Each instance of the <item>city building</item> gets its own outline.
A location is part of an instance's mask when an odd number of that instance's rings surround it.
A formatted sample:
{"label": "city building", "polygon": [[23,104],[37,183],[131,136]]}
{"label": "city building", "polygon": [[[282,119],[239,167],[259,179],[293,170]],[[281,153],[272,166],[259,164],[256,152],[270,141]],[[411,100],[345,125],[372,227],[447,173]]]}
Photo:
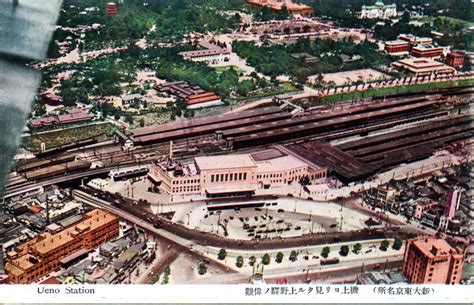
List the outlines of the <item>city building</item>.
{"label": "city building", "polygon": [[408,41],[402,40],[398,39],[400,40],[387,41],[384,48],[387,53],[392,55],[403,54],[407,54],[410,50],[410,44]]}
{"label": "city building", "polygon": [[415,76],[425,76],[433,74],[451,74],[455,73],[455,69],[431,58],[407,58],[409,59],[404,59],[397,61],[392,64],[394,66],[408,71]]}
{"label": "city building", "polygon": [[463,253],[460,249],[450,246],[445,240],[431,236],[427,236],[413,239],[407,241],[404,258],[403,272],[408,279],[412,284],[457,284],[460,282],[464,259]]}
{"label": "city building", "polygon": [[46,231],[39,234],[34,238],[17,246],[12,250],[8,252],[5,267],[6,272],[9,276],[9,283],[16,284],[22,284],[33,283],[52,272],[61,268],[61,260],[77,252],[96,248],[99,245],[117,236],[119,232],[119,222],[117,217],[104,211],[96,209],[86,213],[80,222],[74,224],[69,227],[54,234]]}
{"label": "city building", "polygon": [[182,81],[176,81],[178,82],[173,82],[161,84],[157,84],[154,89],[159,92],[166,95],[171,95],[180,98],[184,100],[189,96],[201,94],[207,92],[198,86],[194,86],[186,82]]}
{"label": "city building", "polygon": [[185,101],[187,105],[187,109],[197,109],[209,107],[214,106],[223,105],[222,98],[213,92],[206,92],[204,93],[189,96],[185,98]]}
{"label": "city building", "polygon": [[458,51],[453,51],[449,53],[448,53],[446,57],[445,62],[446,64],[453,67],[460,68],[463,66],[466,55],[464,52]]}
{"label": "city building", "polygon": [[93,188],[100,190],[102,190],[108,187],[109,185],[109,181],[105,179],[100,178],[96,178],[88,182],[87,185]]}
{"label": "city building", "polygon": [[398,37],[399,41],[400,40],[406,41],[410,43],[410,46],[414,46],[418,44],[432,44],[433,42],[432,38],[426,37],[419,37],[412,34],[400,34]]}
{"label": "city building", "polygon": [[0,214],[0,244],[2,244],[4,249],[8,249],[16,244],[24,241],[31,237],[34,234],[22,224],[14,220],[14,217],[7,213],[2,213],[4,214]]}
{"label": "city building", "polygon": [[449,229],[457,231],[456,225],[459,221],[455,218],[457,213],[456,213],[460,206],[461,194],[459,190],[454,190],[449,192],[446,200],[446,204],[443,213],[440,218],[439,229],[445,232],[449,230]]}
{"label": "city building", "polygon": [[280,187],[308,176],[310,181],[319,181],[326,178],[327,172],[325,168],[310,169],[307,164],[292,156],[286,155],[266,158],[263,154],[254,154],[229,155],[198,157],[194,158],[194,162],[187,165],[182,165],[168,159],[155,162],[150,171],[149,176],[152,180],[159,184],[162,191],[169,194],[201,194],[210,197],[219,197],[245,195],[253,195],[258,188],[265,188]]}
{"label": "city building", "polygon": [[41,118],[29,120],[27,124],[29,128],[37,128],[50,126],[61,125],[84,122],[92,120],[92,116],[85,112],[81,110],[77,109],[70,109],[67,114],[48,116]]}
{"label": "city building", "polygon": [[364,19],[373,19],[377,18],[384,19],[388,19],[397,16],[396,4],[392,4],[386,5],[381,1],[377,1],[374,5],[363,5],[359,16]]}
{"label": "city building", "polygon": [[293,15],[297,14],[304,15],[312,14],[313,10],[310,6],[304,4],[296,3],[290,0],[245,0],[246,4],[250,6],[260,8],[266,6],[271,10],[275,12],[281,11],[285,6],[289,14]]}
{"label": "city building", "polygon": [[388,185],[383,185],[370,189],[366,192],[366,196],[364,198],[365,202],[373,206],[381,208],[385,210],[391,211],[398,214],[398,202],[395,200],[396,190],[392,188]]}
{"label": "city building", "polygon": [[227,48],[223,48],[214,44],[210,43],[206,41],[202,41],[198,45],[204,49],[180,52],[179,55],[183,57],[186,60],[190,60],[196,62],[205,62],[209,64],[217,64],[229,61],[230,59],[230,51],[227,50]]}
{"label": "city building", "polygon": [[440,47],[437,47],[431,44],[419,44],[417,45],[412,47],[410,53],[412,56],[417,57],[421,57],[438,58],[442,56],[443,54],[444,49]]}
{"label": "city building", "polygon": [[418,220],[422,219],[425,213],[431,210],[437,206],[438,204],[437,202],[429,198],[421,198],[421,199],[415,202],[414,205],[414,210],[413,217]]}
{"label": "city building", "polygon": [[7,284],[8,282],[8,276],[5,271],[4,265],[3,252],[4,254],[3,246],[0,242],[0,284]]}
{"label": "city building", "polygon": [[167,83],[156,85],[154,89],[163,94],[167,95],[171,95],[184,100],[187,105],[187,109],[197,109],[214,106],[222,105],[223,103],[221,97],[213,92],[208,92],[202,89],[198,86],[194,86],[182,81],[177,82]]}
{"label": "city building", "polygon": [[356,283],[360,285],[395,285],[393,284],[399,285],[408,284],[408,280],[402,272],[388,272],[384,273],[380,272],[366,272],[357,274]]}

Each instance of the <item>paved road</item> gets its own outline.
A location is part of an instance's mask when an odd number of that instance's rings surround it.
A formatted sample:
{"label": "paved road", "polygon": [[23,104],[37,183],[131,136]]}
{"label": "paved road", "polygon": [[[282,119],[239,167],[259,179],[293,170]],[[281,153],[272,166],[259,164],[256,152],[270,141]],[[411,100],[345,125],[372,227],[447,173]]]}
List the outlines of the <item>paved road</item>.
{"label": "paved road", "polygon": [[[159,221],[161,227],[160,231],[168,235],[163,237],[173,240],[172,239],[179,236],[186,248],[196,244],[204,246],[210,246],[229,249],[245,249],[252,250],[294,248],[294,247],[318,245],[357,240],[366,240],[390,238],[398,237],[404,239],[415,236],[397,229],[399,227],[389,227],[371,230],[365,229],[357,231],[329,233],[325,234],[309,234],[301,236],[282,239],[271,239],[259,240],[258,242],[247,240],[237,240],[226,238],[212,234],[205,233],[189,229],[171,222],[163,218],[159,218],[154,214],[141,209],[136,205],[131,205],[122,203],[119,208],[108,203],[115,201],[113,197],[109,199],[99,200],[107,207],[114,210],[118,214],[132,216],[140,222],[139,225],[145,223],[151,226],[150,221]],[[75,191],[73,192],[87,195],[89,200],[95,200],[96,198],[88,194],[81,191]]]}
{"label": "paved road", "polygon": [[[310,265],[305,268],[283,268],[278,270],[264,271],[263,276],[267,283],[276,283],[276,279],[286,278],[289,283],[307,282],[308,279],[312,281],[337,282],[341,281],[341,278],[347,279],[347,277],[354,279],[362,270],[362,262],[364,263],[364,271],[372,271],[378,265],[383,272],[386,261],[385,257],[380,259],[366,260],[356,263],[352,262],[342,263],[335,265],[320,266],[319,264]],[[250,277],[245,274],[235,273],[233,274],[228,274],[214,275],[212,278],[198,279],[191,281],[185,284],[240,284],[249,282]],[[401,266],[402,258],[403,257],[399,256],[388,260],[386,270],[390,270]]]}

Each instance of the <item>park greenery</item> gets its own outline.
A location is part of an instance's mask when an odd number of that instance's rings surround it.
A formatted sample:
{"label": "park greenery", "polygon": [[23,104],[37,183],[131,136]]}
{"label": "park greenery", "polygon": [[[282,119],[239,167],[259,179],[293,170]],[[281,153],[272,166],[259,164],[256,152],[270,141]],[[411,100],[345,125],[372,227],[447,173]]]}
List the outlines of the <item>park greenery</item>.
{"label": "park greenery", "polygon": [[323,247],[323,248],[321,252],[321,255],[325,258],[327,258],[330,252],[330,247],[327,246]]}
{"label": "park greenery", "polygon": [[169,277],[171,273],[171,270],[169,265],[166,265],[164,270],[162,284],[168,284],[169,282]]}
{"label": "park greenery", "polygon": [[399,238],[395,238],[394,242],[392,246],[393,249],[396,250],[400,250],[403,244],[403,241]]}
{"label": "park greenery", "polygon": [[347,245],[342,245],[340,248],[339,254],[342,256],[347,256],[349,254],[350,250],[349,246]]}
{"label": "park greenery", "polygon": [[293,262],[297,260],[298,254],[298,252],[294,250],[293,249],[290,253],[289,260]]}
{"label": "park greenery", "polygon": [[254,266],[256,262],[256,257],[252,255],[249,259],[249,264],[250,266]]}
{"label": "park greenery", "polygon": [[198,273],[201,275],[203,275],[207,273],[207,266],[205,262],[201,260],[201,261],[198,262]]}
{"label": "park greenery", "polygon": [[359,243],[357,243],[353,245],[353,252],[357,254],[361,251],[362,247],[363,246]]}
{"label": "park greenery", "polygon": [[271,264],[270,263],[271,258],[270,255],[268,253],[265,253],[262,258],[262,264],[265,265]]}
{"label": "park greenery", "polygon": [[[233,50],[259,71],[264,74],[274,78],[280,75],[288,75],[298,82],[305,83],[308,76],[312,75],[358,69],[367,68],[378,68],[388,64],[390,62],[388,56],[376,51],[376,45],[366,41],[358,44],[349,39],[345,39],[336,41],[331,39],[300,39],[297,43],[290,45],[273,45],[265,44],[258,46],[251,42],[244,42],[242,41],[233,43]],[[318,58],[317,62],[311,63],[305,62],[304,58],[294,58],[292,55],[300,53],[307,53]],[[360,60],[344,63],[340,55],[355,56],[361,56]]]}
{"label": "park greenery", "polygon": [[[84,47],[88,50],[106,47],[116,47],[131,39],[140,39],[150,32],[149,40],[155,42],[161,41],[165,42],[181,40],[185,34],[194,31],[203,33],[210,32],[227,32],[234,28],[240,21],[240,16],[236,14],[220,14],[222,10],[240,9],[243,5],[243,1],[237,0],[228,0],[224,1],[212,0],[205,1],[195,0],[130,0],[118,5],[116,17],[107,16],[105,8],[109,0],[66,0],[63,7],[67,8],[60,16],[58,24],[65,27],[73,27],[77,25],[86,25],[101,24],[102,28],[86,34]],[[154,31],[149,31],[154,25]]]}
{"label": "park greenery", "polygon": [[221,248],[218,254],[218,259],[220,260],[224,260],[226,258],[227,254],[226,250],[222,248],[222,250]]}
{"label": "park greenery", "polygon": [[391,243],[387,240],[383,240],[380,245],[380,250],[383,251],[387,251],[388,248],[390,244]]}
{"label": "park greenery", "polygon": [[282,252],[278,252],[276,256],[276,259],[275,260],[277,263],[281,263],[284,257],[284,254]]}
{"label": "park greenery", "polygon": [[236,265],[239,269],[240,268],[242,267],[244,263],[244,260],[243,255],[242,257],[241,255],[237,257],[236,260]]}

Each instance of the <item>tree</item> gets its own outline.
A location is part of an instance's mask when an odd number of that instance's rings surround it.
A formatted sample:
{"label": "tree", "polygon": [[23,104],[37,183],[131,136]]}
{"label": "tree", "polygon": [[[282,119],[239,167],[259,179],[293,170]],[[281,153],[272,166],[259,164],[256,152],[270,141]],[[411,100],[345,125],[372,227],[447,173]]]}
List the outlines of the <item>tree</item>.
{"label": "tree", "polygon": [[380,250],[385,251],[387,250],[390,244],[388,240],[384,240],[382,242],[381,241]]}
{"label": "tree", "polygon": [[254,266],[254,265],[256,261],[256,257],[252,255],[249,259],[249,264],[250,266]]}
{"label": "tree", "polygon": [[399,238],[395,238],[394,242],[392,246],[393,249],[396,250],[400,250],[403,244],[403,241]]}
{"label": "tree", "polygon": [[290,253],[290,255],[289,260],[293,262],[297,260],[298,252],[294,250],[293,249]]}
{"label": "tree", "polygon": [[342,245],[340,248],[339,254],[342,256],[346,256],[348,255],[350,250],[349,248],[350,247],[346,245]]}
{"label": "tree", "polygon": [[204,261],[200,261],[198,264],[198,272],[200,275],[204,275],[207,271],[207,266],[205,262]]}
{"label": "tree", "polygon": [[35,104],[35,115],[38,116],[42,116],[46,114],[46,107],[44,102],[42,101],[37,101]]}
{"label": "tree", "polygon": [[353,247],[353,252],[357,254],[358,253],[361,251],[362,247],[363,246],[359,243],[356,243]]}
{"label": "tree", "polygon": [[284,255],[282,252],[278,252],[276,256],[276,261],[277,263],[281,263],[283,259]]}
{"label": "tree", "polygon": [[330,247],[326,246],[322,249],[321,254],[324,258],[327,258],[330,252]]}
{"label": "tree", "polygon": [[218,254],[218,258],[219,260],[223,260],[225,259],[227,255],[226,250],[222,248],[222,250],[221,248]]}
{"label": "tree", "polygon": [[169,278],[171,271],[170,266],[168,265],[166,265],[164,270],[162,284],[168,284],[169,282]]}
{"label": "tree", "polygon": [[239,269],[240,268],[243,266],[244,260],[243,256],[238,256],[236,259],[236,265]]}
{"label": "tree", "polygon": [[267,253],[265,253],[262,258],[262,264],[267,265],[270,263],[270,255]]}

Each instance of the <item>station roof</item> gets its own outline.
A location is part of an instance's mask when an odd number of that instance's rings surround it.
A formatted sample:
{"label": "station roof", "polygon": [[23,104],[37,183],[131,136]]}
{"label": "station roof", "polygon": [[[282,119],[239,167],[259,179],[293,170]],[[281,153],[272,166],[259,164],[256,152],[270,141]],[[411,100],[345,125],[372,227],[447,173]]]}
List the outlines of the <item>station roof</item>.
{"label": "station roof", "polygon": [[200,170],[213,170],[236,169],[249,168],[257,166],[254,160],[247,154],[235,155],[210,156],[200,157],[196,157],[195,162],[197,166]]}
{"label": "station roof", "polygon": [[287,155],[289,156],[285,156],[273,159],[262,161],[257,162],[258,170],[259,173],[280,172],[289,171],[308,166],[306,163],[300,160],[293,156]]}

